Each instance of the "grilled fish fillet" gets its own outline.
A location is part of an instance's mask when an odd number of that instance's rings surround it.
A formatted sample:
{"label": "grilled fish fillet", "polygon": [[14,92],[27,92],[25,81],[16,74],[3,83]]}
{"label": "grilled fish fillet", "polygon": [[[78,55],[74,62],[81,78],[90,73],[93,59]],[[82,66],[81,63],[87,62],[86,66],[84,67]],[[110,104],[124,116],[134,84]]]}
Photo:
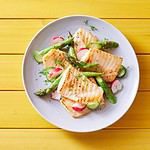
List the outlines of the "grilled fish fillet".
{"label": "grilled fish fillet", "polygon": [[65,56],[65,52],[63,52],[57,49],[52,49],[52,50],[48,52],[48,53],[43,56],[43,64],[45,68],[48,67],[63,67],[64,69],[68,67],[69,65],[70,64],[66,61]]}
{"label": "grilled fish fillet", "polygon": [[80,117],[90,112],[92,111],[90,110],[86,107],[85,109],[80,112],[73,110],[72,105],[76,102],[74,101],[66,98],[62,98],[60,101],[64,108],[70,113],[71,113],[72,116],[78,118],[76,117]]}
{"label": "grilled fish fillet", "polygon": [[82,61],[84,61],[90,63],[97,63],[100,65],[94,69],[96,70],[94,71],[99,72],[103,73],[103,79],[107,82],[112,82],[116,77],[121,66],[123,60],[122,58],[117,56],[103,51],[98,49],[92,49],[90,50],[86,53],[84,57],[82,57]]}
{"label": "grilled fish fillet", "polygon": [[88,47],[89,48],[93,48],[91,49],[95,48],[96,45],[92,44],[90,44],[98,41],[98,38],[95,36],[90,32],[89,32],[82,28],[80,28],[75,32],[74,37],[74,47],[77,52],[79,50],[77,49]]}
{"label": "grilled fish fillet", "polygon": [[58,86],[58,93],[60,93],[62,97],[68,98],[69,99],[83,104],[87,104],[88,102],[92,102],[97,101],[101,102],[103,97],[103,92],[102,88],[97,86],[98,85],[92,82],[80,72],[76,69],[74,67],[70,66],[65,70]]}

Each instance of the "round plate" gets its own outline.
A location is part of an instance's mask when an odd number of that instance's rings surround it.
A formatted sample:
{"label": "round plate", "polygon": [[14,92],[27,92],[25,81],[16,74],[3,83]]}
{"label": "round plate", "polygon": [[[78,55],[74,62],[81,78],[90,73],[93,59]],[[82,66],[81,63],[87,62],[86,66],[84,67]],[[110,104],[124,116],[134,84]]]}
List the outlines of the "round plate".
{"label": "round plate", "polygon": [[[69,131],[78,132],[89,132],[99,130],[108,126],[112,124],[122,117],[127,111],[133,102],[136,95],[139,83],[139,68],[136,56],[134,51],[132,47],[128,41],[125,37],[120,31],[110,24],[100,19],[94,17],[86,16],[68,16],[63,18],[62,18],[48,24],[38,32],[34,38],[31,41],[28,47],[27,47],[23,62],[23,81],[26,93],[30,101],[34,107],[39,113],[39,114],[49,122],[59,127]],[[73,34],[77,29],[81,27],[87,30],[91,30],[91,28],[84,23],[87,19],[89,24],[97,28],[97,30],[91,32],[95,35],[100,39],[108,38],[108,39],[116,41],[121,45],[116,49],[110,52],[123,58],[124,60],[123,64],[128,68],[128,72],[127,77],[121,80],[123,86],[123,90],[117,94],[117,104],[109,104],[107,103],[105,108],[100,111],[95,111],[83,117],[76,119],[71,116],[61,105],[58,101],[51,100],[51,102],[49,97],[44,98],[42,97],[37,97],[34,93],[37,89],[48,87],[46,86],[50,86],[44,83],[45,78],[39,75],[39,71],[42,70],[42,65],[38,65],[32,56],[32,52],[36,50],[40,50],[49,46],[49,39],[53,36],[60,36],[67,37],[68,30]],[[48,99],[50,100],[43,100]]]}

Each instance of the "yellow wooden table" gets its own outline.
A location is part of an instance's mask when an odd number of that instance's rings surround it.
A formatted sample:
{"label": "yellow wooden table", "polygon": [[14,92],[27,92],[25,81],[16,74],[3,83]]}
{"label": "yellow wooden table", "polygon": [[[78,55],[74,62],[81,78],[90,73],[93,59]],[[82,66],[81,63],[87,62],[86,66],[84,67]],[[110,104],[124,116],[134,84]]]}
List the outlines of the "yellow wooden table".
{"label": "yellow wooden table", "polygon": [[[0,0],[0,150],[50,150],[64,149],[79,150],[131,150],[150,150],[150,0],[77,0],[4,0]],[[25,49],[28,43],[36,32],[47,23],[57,18],[67,15],[71,15],[72,14],[84,14],[99,17],[111,23],[123,32],[132,44],[138,57],[141,73],[141,78],[139,90],[134,103],[128,112],[117,122],[111,126],[103,130],[96,132],[83,134],[66,132],[50,124],[40,117],[28,101],[22,85],[21,74],[22,60]]]}

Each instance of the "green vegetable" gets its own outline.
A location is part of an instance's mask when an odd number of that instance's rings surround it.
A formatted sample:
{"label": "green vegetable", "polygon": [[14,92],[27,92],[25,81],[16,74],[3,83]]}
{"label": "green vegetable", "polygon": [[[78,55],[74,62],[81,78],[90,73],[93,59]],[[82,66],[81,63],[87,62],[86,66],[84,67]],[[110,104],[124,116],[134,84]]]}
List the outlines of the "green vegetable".
{"label": "green vegetable", "polygon": [[47,76],[49,74],[50,70],[56,68],[54,67],[46,67],[48,68],[44,68],[43,70],[38,73],[41,74],[45,76]]}
{"label": "green vegetable", "polygon": [[115,104],[117,101],[115,96],[112,92],[112,91],[108,86],[106,82],[99,76],[97,76],[96,79],[97,82],[101,87],[103,89],[106,96],[106,97],[110,103]]}
{"label": "green vegetable", "polygon": [[62,65],[62,61],[61,61],[58,59],[55,60],[55,65]]}
{"label": "green vegetable", "polygon": [[117,76],[118,78],[122,78],[126,75],[127,71],[127,70],[122,64],[121,67],[119,71]]}
{"label": "green vegetable", "polygon": [[88,69],[94,67],[95,67],[99,64],[95,63],[86,63],[75,59],[75,58],[68,55],[66,58],[68,62],[74,66],[75,67],[83,69]]}
{"label": "green vegetable", "polygon": [[34,51],[33,53],[33,57],[37,62],[38,63],[42,63],[42,57],[52,49],[59,49],[65,47],[65,46],[70,44],[73,40],[73,37],[72,37],[70,38],[69,38],[63,41],[51,46],[40,51]]}
{"label": "green vegetable", "polygon": [[52,92],[56,89],[61,79],[62,75],[61,74],[58,78],[57,77],[55,81],[51,83],[50,87],[45,89],[40,89],[39,91],[35,92],[35,95],[40,96],[44,96],[51,93]]}
{"label": "green vegetable", "polygon": [[99,107],[100,103],[97,101],[95,102],[89,102],[87,105],[88,108],[92,110],[93,110]]}
{"label": "green vegetable", "polygon": [[120,45],[116,42],[114,41],[109,41],[108,39],[104,39],[104,40],[93,43],[90,44],[95,44],[99,50],[100,49],[104,50],[116,48]]}
{"label": "green vegetable", "polygon": [[92,31],[97,31],[98,30],[95,26],[91,25],[90,25],[88,20],[86,20],[84,21],[85,25],[86,25],[90,27]]}
{"label": "green vegetable", "polygon": [[81,73],[87,77],[94,77],[102,75],[102,73],[92,72],[83,72]]}
{"label": "green vegetable", "polygon": [[71,45],[69,49],[68,55],[76,60],[77,60],[76,52],[75,51],[73,47]]}

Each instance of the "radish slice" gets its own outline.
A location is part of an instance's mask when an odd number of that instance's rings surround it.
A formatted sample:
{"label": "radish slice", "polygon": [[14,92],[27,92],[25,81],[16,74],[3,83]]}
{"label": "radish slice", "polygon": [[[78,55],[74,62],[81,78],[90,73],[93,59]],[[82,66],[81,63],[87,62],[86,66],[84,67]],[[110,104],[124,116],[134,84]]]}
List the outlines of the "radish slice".
{"label": "radish slice", "polygon": [[50,43],[51,45],[55,44],[64,40],[64,38],[60,36],[55,36],[51,38]]}
{"label": "radish slice", "polygon": [[85,56],[85,55],[88,51],[88,49],[84,49],[86,50],[81,50],[77,53],[77,57],[80,61],[82,57]]}
{"label": "radish slice", "polygon": [[51,78],[57,77],[57,76],[61,74],[63,69],[59,67],[55,67],[57,68],[52,69],[49,74],[48,77]]}
{"label": "radish slice", "polygon": [[87,48],[80,48],[79,47],[78,52],[84,50],[90,50]]}
{"label": "radish slice", "polygon": [[72,106],[73,110],[80,112],[81,111],[85,109],[86,107],[86,105],[78,103],[74,103]]}
{"label": "radish slice", "polygon": [[55,100],[60,100],[61,96],[57,91],[56,89],[55,91],[51,93],[51,98]]}
{"label": "radish slice", "polygon": [[123,86],[119,80],[114,80],[116,81],[113,81],[111,88],[113,93],[115,94],[116,93],[119,91],[123,88]]}

